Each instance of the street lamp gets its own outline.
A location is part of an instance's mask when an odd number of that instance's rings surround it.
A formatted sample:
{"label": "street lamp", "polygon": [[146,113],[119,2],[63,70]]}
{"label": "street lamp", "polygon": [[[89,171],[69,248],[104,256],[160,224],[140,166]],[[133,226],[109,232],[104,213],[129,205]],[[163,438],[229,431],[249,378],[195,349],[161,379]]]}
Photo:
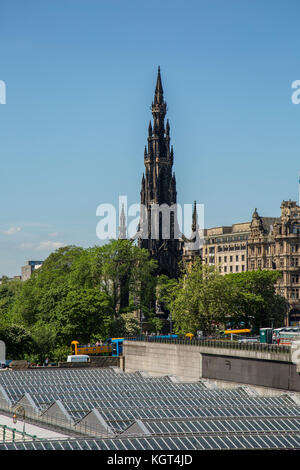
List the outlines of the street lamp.
{"label": "street lamp", "polygon": [[140,322],[141,334],[143,334],[143,323],[146,318],[145,317],[142,311],[140,313]]}
{"label": "street lamp", "polygon": [[17,421],[17,412],[22,413],[23,417],[23,437],[24,439],[25,431],[25,420],[26,416],[25,407],[22,405],[18,405],[14,407],[13,412],[14,410],[13,418],[13,422],[16,423]]}
{"label": "street lamp", "polygon": [[286,326],[289,326],[290,314],[290,310],[291,312],[292,306],[291,304],[288,300],[287,302],[287,314],[285,324],[286,322]]}
{"label": "street lamp", "polygon": [[169,321],[170,325],[170,336],[172,333],[172,319],[171,312],[168,316],[167,320]]}

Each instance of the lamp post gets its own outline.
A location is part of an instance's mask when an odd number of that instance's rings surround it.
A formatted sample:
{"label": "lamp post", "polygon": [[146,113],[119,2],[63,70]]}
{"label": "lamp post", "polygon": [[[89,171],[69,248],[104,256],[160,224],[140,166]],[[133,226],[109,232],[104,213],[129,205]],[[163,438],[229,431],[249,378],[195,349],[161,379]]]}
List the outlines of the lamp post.
{"label": "lamp post", "polygon": [[145,317],[142,311],[140,313],[140,321],[141,335],[143,334],[143,323],[145,319]]}
{"label": "lamp post", "polygon": [[285,324],[286,322],[286,326],[289,326],[290,312],[292,308],[292,306],[290,302],[288,300],[287,302],[287,312],[286,319]]}
{"label": "lamp post", "polygon": [[25,407],[22,405],[18,405],[13,409],[14,413],[13,418],[13,422],[16,423],[17,421],[17,412],[22,413],[23,421],[23,437],[24,439],[25,431],[25,420],[26,416]]}
{"label": "lamp post", "polygon": [[169,321],[170,325],[170,336],[172,333],[172,317],[170,312],[167,319]]}

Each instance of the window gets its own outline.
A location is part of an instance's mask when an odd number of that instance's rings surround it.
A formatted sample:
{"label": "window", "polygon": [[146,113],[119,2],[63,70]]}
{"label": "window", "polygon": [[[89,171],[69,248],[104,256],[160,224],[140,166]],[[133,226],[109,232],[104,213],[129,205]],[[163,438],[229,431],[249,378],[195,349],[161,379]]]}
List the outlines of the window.
{"label": "window", "polygon": [[292,275],[292,283],[299,283],[299,275]]}
{"label": "window", "polygon": [[299,297],[299,289],[297,288],[293,288],[291,294],[291,298],[294,299],[298,299]]}
{"label": "window", "polygon": [[227,256],[224,256],[224,262],[227,262]]}
{"label": "window", "polygon": [[245,265],[242,265],[242,271],[245,271]]}
{"label": "window", "polygon": [[237,264],[236,266],[236,272],[240,271],[239,270],[239,266]]}
{"label": "window", "polygon": [[233,272],[233,266],[230,266],[230,272]]}
{"label": "window", "polygon": [[261,269],[262,265],[262,261],[260,260],[258,260],[257,265],[258,265],[258,269]]}
{"label": "window", "polygon": [[300,232],[300,225],[298,224],[294,224],[293,227],[293,233],[295,234],[299,234]]}
{"label": "window", "polygon": [[237,254],[236,256],[236,260],[238,263],[239,260],[239,256]]}
{"label": "window", "polygon": [[224,272],[227,272],[227,266],[224,266]]}
{"label": "window", "polygon": [[219,263],[221,263],[221,257],[219,257]]}
{"label": "window", "polygon": [[242,255],[242,261],[246,260],[245,259],[245,255]]}
{"label": "window", "polygon": [[230,262],[234,261],[233,260],[233,256],[230,256]]}

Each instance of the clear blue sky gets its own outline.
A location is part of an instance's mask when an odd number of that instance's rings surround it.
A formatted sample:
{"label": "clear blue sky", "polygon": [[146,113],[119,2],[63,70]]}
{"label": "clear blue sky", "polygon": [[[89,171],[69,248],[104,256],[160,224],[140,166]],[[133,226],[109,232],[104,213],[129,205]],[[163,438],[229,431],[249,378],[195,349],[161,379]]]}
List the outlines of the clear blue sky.
{"label": "clear blue sky", "polygon": [[118,195],[127,195],[129,204],[139,202],[140,183],[144,168],[143,155],[158,64],[161,69],[175,158],[174,166],[177,180],[178,202],[182,204],[196,202],[205,204],[205,226],[209,227],[249,221],[255,206],[262,216],[279,216],[282,199],[298,200],[298,175],[300,168],[300,106],[291,103],[291,82],[300,79],[300,0],[150,0],[12,0],[0,2],[0,80],[5,81],[7,89],[7,103],[0,106],[0,141],[1,163],[0,274],[17,275],[27,259],[43,259],[60,244],[74,244],[87,247],[99,243],[96,234],[96,207],[102,203],[118,204]]}

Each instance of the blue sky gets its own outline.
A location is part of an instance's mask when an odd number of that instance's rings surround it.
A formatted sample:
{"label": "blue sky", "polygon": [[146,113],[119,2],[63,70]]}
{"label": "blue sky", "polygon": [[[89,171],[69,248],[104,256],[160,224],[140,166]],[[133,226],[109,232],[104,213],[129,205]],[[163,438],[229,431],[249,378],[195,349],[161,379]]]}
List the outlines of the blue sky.
{"label": "blue sky", "polygon": [[12,0],[0,3],[0,79],[6,83],[6,105],[0,105],[1,202],[0,235],[0,274],[17,275],[27,259],[43,259],[59,245],[74,244],[87,247],[100,243],[96,236],[96,207],[103,202],[118,205],[118,195],[128,195],[128,204],[139,202],[140,183],[144,168],[143,155],[158,66],[160,64],[175,156],[174,168],[177,180],[178,202],[184,205],[196,201],[205,205],[205,226],[229,225],[250,220],[254,207],[264,216],[279,216],[282,199],[298,200],[298,176],[300,168],[300,105],[291,104],[292,82],[300,79],[300,47],[299,22],[300,4],[298,0],[166,0],[162,1],[126,0]]}

